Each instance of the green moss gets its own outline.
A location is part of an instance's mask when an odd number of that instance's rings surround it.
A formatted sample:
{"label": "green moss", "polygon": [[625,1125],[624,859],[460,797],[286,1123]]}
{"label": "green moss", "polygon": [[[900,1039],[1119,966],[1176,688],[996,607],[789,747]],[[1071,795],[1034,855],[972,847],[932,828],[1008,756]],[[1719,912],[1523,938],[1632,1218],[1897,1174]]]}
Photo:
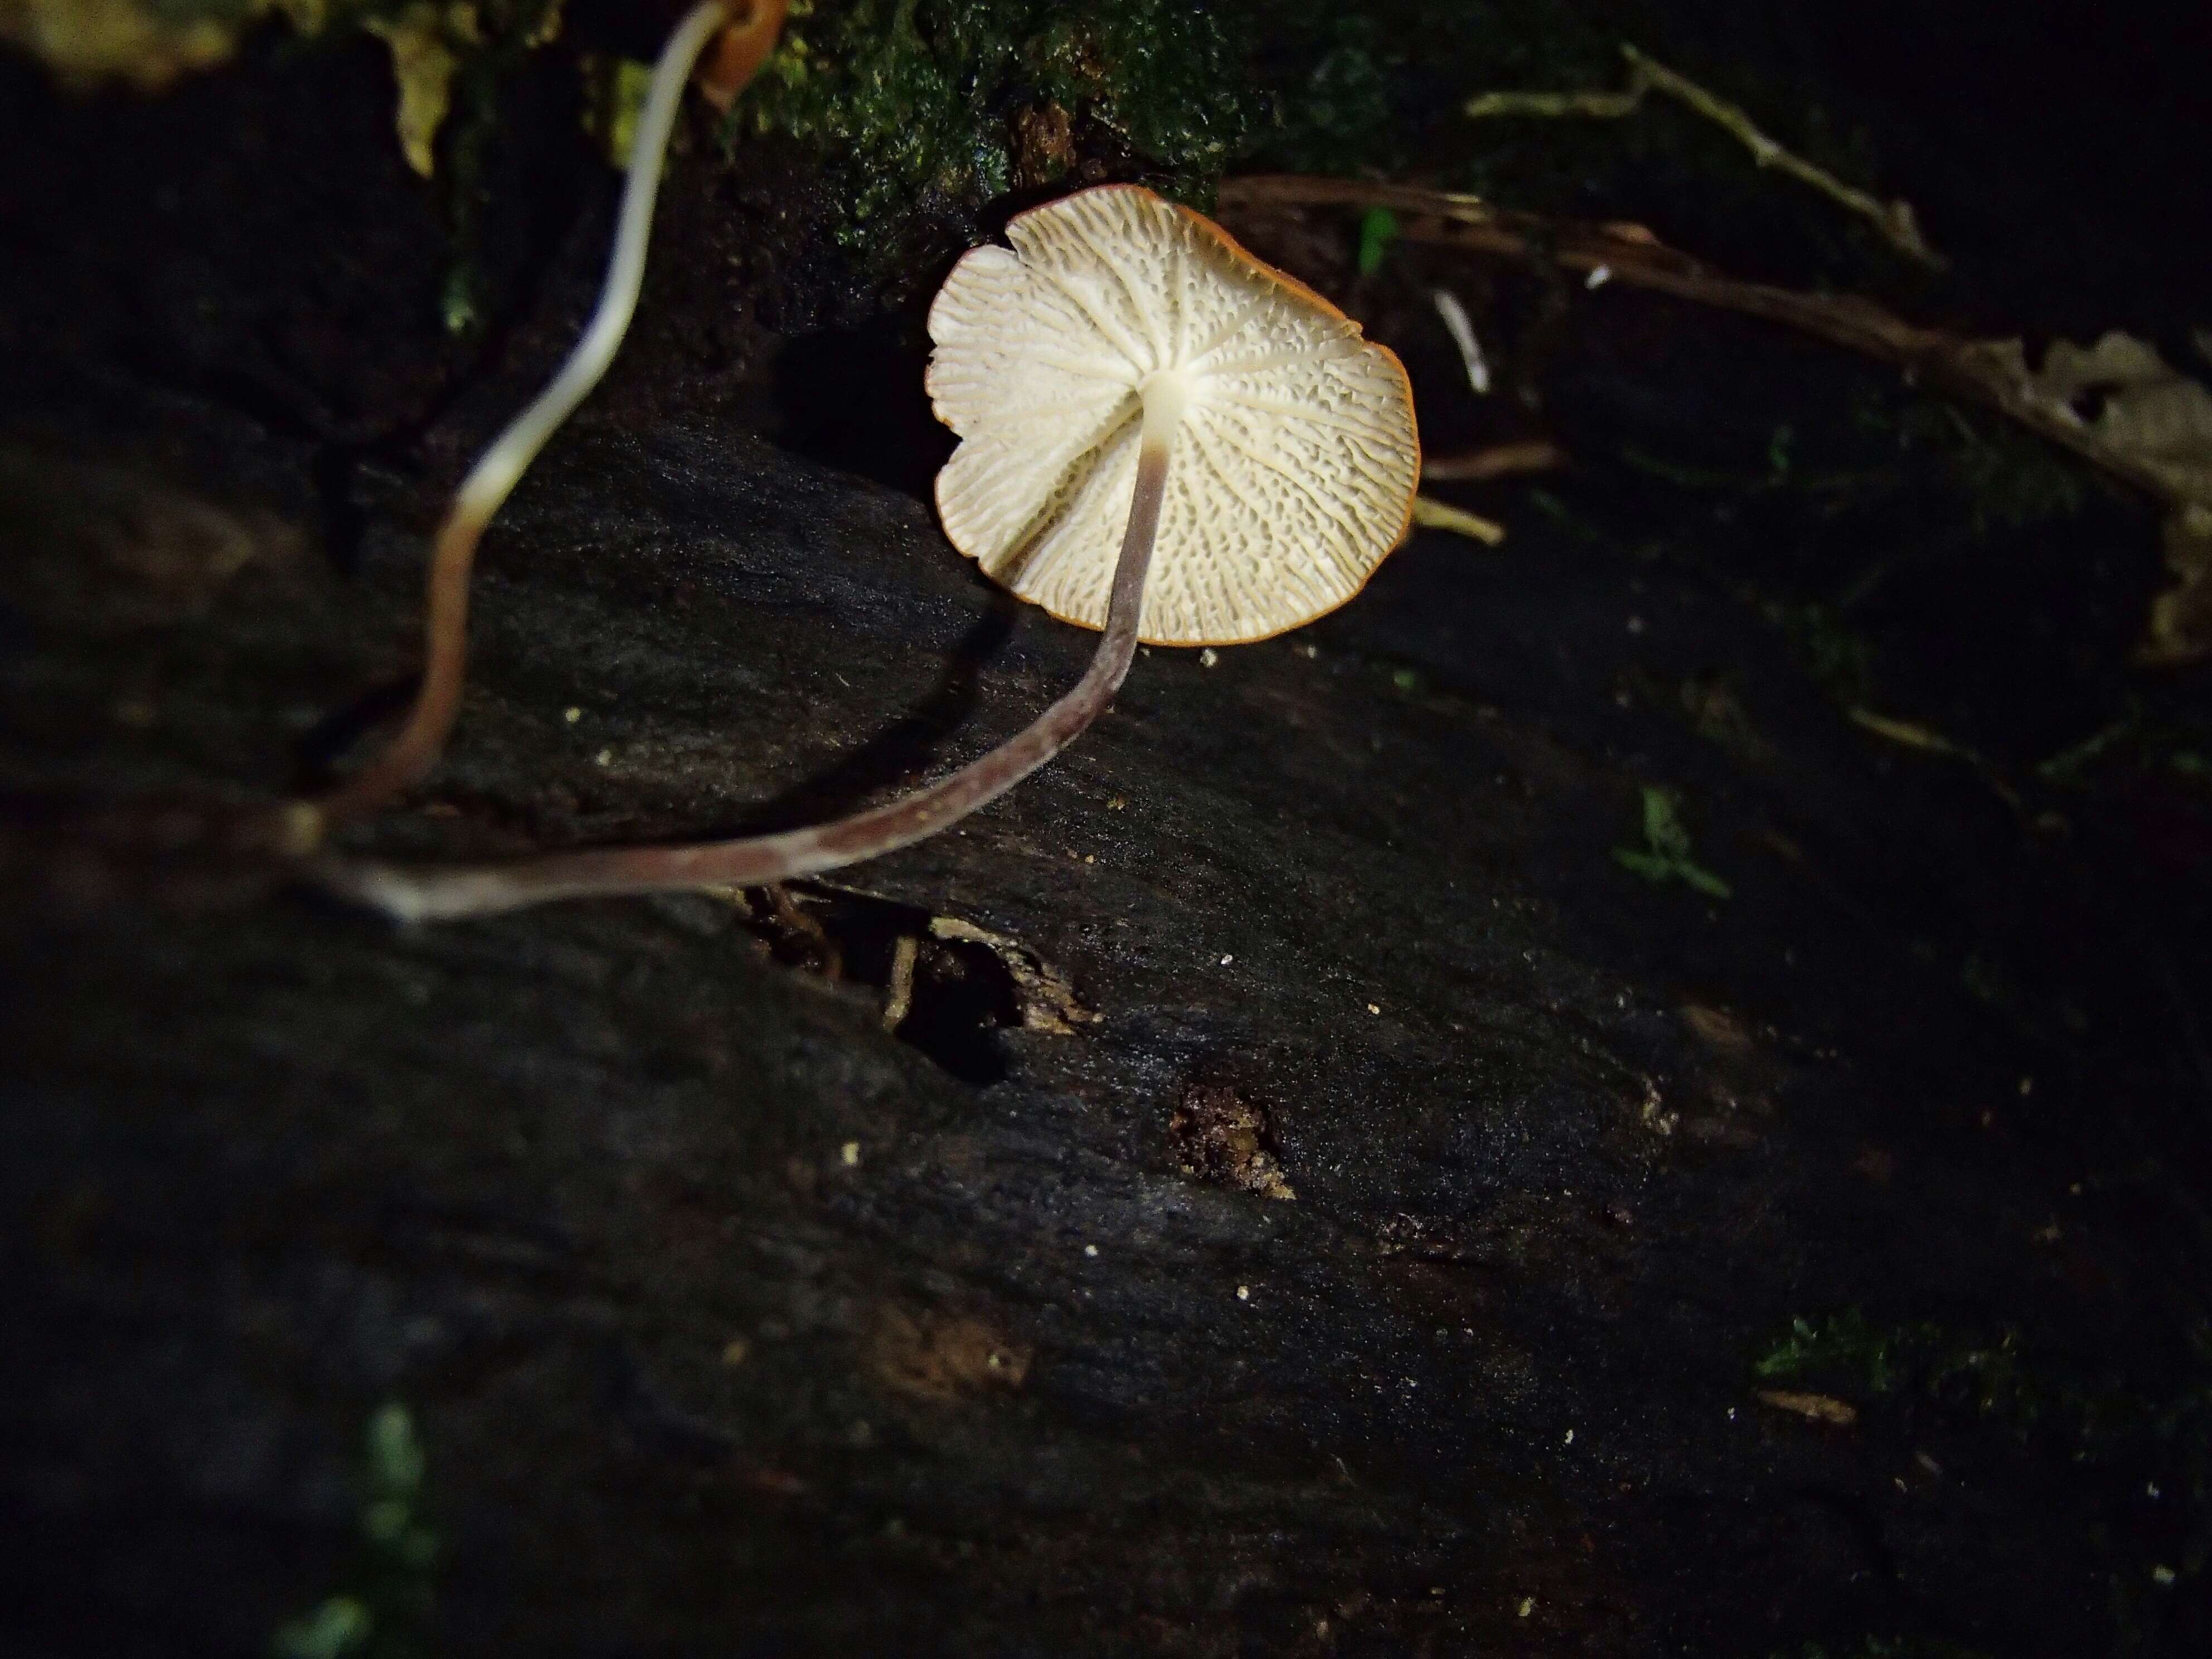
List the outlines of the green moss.
{"label": "green moss", "polygon": [[[1705,197],[1717,171],[1737,185],[1730,207],[1751,202],[1826,224],[1832,216],[1778,191],[1732,141],[1662,111],[1638,124],[1468,122],[1460,112],[1469,95],[1495,87],[1612,85],[1620,76],[1620,41],[1633,37],[1664,56],[1674,44],[1662,18],[1638,0],[1571,6],[1560,0],[1467,4],[1444,0],[1371,0],[1349,6],[1310,0],[1234,0],[1203,7],[1183,0],[1130,0],[1106,8],[1073,0],[800,0],[766,72],[732,117],[732,136],[781,134],[822,156],[849,214],[842,240],[860,243],[887,213],[926,200],[970,205],[1060,181],[1080,159],[1107,177],[1141,179],[1202,208],[1227,167],[1425,177],[1540,210],[1587,211],[1597,196],[1649,205],[1657,191],[1687,186]],[[1831,143],[1799,91],[1735,77],[1719,88],[1761,110],[1784,139],[1855,177],[1871,175],[1863,146]],[[1708,68],[1692,52],[1685,69]]]}
{"label": "green moss", "polygon": [[1022,185],[1048,185],[1067,173],[1078,149],[1125,150],[1124,176],[1143,176],[1172,193],[1202,202],[1251,131],[1259,108],[1249,76],[1249,39],[1239,20],[1175,0],[1132,0],[1108,8],[1045,0],[823,0],[794,6],[781,46],[732,118],[734,131],[784,134],[820,151],[843,185],[848,242],[885,211],[924,198],[975,205]]}
{"label": "green moss", "polygon": [[1753,1374],[1764,1381],[1796,1381],[1816,1376],[1830,1381],[1840,1376],[1869,1392],[1886,1395],[1897,1386],[1900,1353],[1906,1346],[1920,1344],[1933,1330],[1929,1326],[1883,1330],[1871,1325],[1861,1310],[1853,1307],[1817,1321],[1800,1316],[1792,1320],[1790,1332],[1770,1345],[1753,1363]]}
{"label": "green moss", "polygon": [[1966,1412],[2016,1433],[2025,1433],[2056,1408],[2085,1429],[2090,1419],[2110,1419],[2113,1408],[2079,1386],[2051,1380],[2024,1363],[2019,1332],[1957,1333],[1925,1322],[1887,1327],[1875,1326],[1856,1307],[1816,1320],[1794,1318],[1789,1333],[1771,1345],[1753,1363],[1753,1375],[1766,1381],[1812,1382],[1863,1395],[1889,1395],[1909,1390]]}

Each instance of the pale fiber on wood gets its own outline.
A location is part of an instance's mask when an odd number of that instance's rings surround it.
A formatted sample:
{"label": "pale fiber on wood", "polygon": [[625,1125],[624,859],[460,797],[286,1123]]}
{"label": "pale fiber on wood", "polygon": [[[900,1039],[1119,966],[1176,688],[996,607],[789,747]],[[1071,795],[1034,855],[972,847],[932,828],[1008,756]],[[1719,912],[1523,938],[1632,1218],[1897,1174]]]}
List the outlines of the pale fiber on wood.
{"label": "pale fiber on wood", "polygon": [[930,311],[933,354],[927,385],[938,415],[963,441],[937,480],[938,505],[947,537],[995,579],[1061,619],[1100,629],[1133,487],[1143,385],[1154,375],[1175,375],[1186,384],[1188,407],[1175,439],[1139,634],[1154,644],[1230,643],[1268,637],[1347,601],[1403,536],[1419,463],[1410,392],[1397,359],[1300,285],[1255,261],[1210,222],[1139,189],[1108,186],[1019,215],[1007,228],[1012,248],[978,247],[960,260]]}

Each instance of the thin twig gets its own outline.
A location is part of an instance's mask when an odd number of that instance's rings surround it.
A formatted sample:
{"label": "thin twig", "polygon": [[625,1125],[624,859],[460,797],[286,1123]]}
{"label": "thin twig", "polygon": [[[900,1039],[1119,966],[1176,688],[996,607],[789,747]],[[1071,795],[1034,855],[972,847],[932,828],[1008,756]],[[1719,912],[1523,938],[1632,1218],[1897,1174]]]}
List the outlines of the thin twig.
{"label": "thin twig", "polygon": [[1461,454],[1423,458],[1422,476],[1424,482],[1472,482],[1554,469],[1566,464],[1566,452],[1548,440],[1530,440],[1495,446]]}
{"label": "thin twig", "polygon": [[1466,536],[1495,547],[1505,539],[1505,528],[1495,522],[1425,495],[1417,495],[1413,502],[1413,519],[1416,526]]}
{"label": "thin twig", "polygon": [[1960,760],[1974,771],[2009,808],[2017,813],[2026,811],[2022,797],[2007,779],[2002,769],[1979,752],[1927,726],[1882,714],[1856,705],[1846,708],[1847,716],[1854,724],[1888,741],[1923,752]]}
{"label": "thin twig", "polygon": [[1938,270],[1949,263],[1924,242],[1911,205],[1901,198],[1885,203],[1788,150],[1759,128],[1746,112],[1641,52],[1635,46],[1624,42],[1621,50],[1631,68],[1625,91],[1554,93],[1500,91],[1477,95],[1462,108],[1468,118],[1625,118],[1638,110],[1647,93],[1655,91],[1676,100],[1740,140],[1760,167],[1773,167],[1800,180],[1873,223],[1887,241],[1903,253]]}
{"label": "thin twig", "polygon": [[2105,442],[2067,406],[2039,392],[2025,369],[2017,341],[1975,340],[1910,323],[1870,301],[1849,295],[1808,294],[1731,278],[1711,271],[1638,226],[1562,221],[1494,208],[1478,197],[1419,186],[1297,175],[1261,175],[1225,180],[1218,198],[1224,214],[1275,208],[1386,206],[1398,217],[1401,239],[1604,274],[1609,281],[1769,320],[1899,368],[1908,382],[1993,410],[2172,509],[2190,505],[2188,494],[2137,456]]}

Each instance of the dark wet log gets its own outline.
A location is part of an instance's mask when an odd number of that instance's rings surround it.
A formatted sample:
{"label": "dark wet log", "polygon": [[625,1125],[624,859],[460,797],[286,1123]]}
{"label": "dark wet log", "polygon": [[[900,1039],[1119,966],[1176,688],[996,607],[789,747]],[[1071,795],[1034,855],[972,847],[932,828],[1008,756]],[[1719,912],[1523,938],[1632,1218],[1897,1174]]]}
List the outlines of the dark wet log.
{"label": "dark wet log", "polygon": [[[2170,1545],[2153,1527],[2116,1556],[2120,1477],[1943,1401],[1860,1389],[1845,1426],[1751,1370],[1799,1316],[2020,1333],[2021,1352],[2154,1400],[2185,1391],[2191,1186],[2109,1102],[2161,1086],[2166,1060],[2021,1032],[1917,949],[1931,912],[1991,927],[2038,869],[2033,940],[2118,961],[2117,930],[1969,774],[1903,778],[1804,683],[1754,611],[1712,582],[1517,538],[1496,556],[1420,539],[1321,629],[1234,653],[1141,654],[1117,708],[1066,757],[957,833],[794,892],[576,905],[410,933],[286,888],[264,852],[222,839],[225,807],[275,798],[354,733],[410,661],[422,534],[494,391],[422,340],[379,421],[469,386],[417,477],[372,459],[323,494],[333,440],[149,374],[91,319],[80,351],[14,386],[0,757],[8,790],[0,1529],[9,1646],[51,1653],[248,1652],[330,1595],[357,1593],[456,1653],[1754,1653],[1835,1632],[1932,1631],[1994,1652],[2087,1652],[2105,1640],[2115,1559],[2146,1575]],[[1080,673],[1091,639],[1006,606],[944,544],[915,498],[775,448],[691,383],[665,413],[633,382],[558,441],[486,541],[472,688],[444,769],[360,845],[421,858],[784,826],[878,799],[984,750]],[[406,1405],[428,1460],[419,1515],[442,1544],[418,1584],[362,1578],[357,1446],[373,1412]],[[1697,853],[1735,888],[1725,905],[1617,865],[1652,778],[1689,789]],[[1720,747],[1625,687],[1720,660],[1733,664],[1767,746]],[[509,380],[556,349],[558,304],[520,327]],[[331,374],[356,388],[396,369],[337,357]]]}

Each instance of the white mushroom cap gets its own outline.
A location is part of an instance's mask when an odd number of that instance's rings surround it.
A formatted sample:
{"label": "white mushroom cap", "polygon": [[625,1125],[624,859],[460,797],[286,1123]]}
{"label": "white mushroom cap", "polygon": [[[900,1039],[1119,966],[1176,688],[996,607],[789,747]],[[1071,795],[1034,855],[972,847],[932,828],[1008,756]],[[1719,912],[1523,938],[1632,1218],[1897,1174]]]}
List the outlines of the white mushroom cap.
{"label": "white mushroom cap", "polygon": [[1006,228],[1012,247],[980,246],[962,258],[933,304],[928,325],[935,347],[926,382],[937,414],[963,441],[936,480],[937,501],[946,536],[998,581],[1065,621],[1101,629],[1134,483],[1144,406],[1180,410],[1139,632],[1158,644],[1226,644],[1264,638],[1308,622],[1351,599],[1407,532],[1420,465],[1410,389],[1399,360],[1309,289],[1251,257],[1216,225],[1138,186],[1101,186],[1019,215]]}

